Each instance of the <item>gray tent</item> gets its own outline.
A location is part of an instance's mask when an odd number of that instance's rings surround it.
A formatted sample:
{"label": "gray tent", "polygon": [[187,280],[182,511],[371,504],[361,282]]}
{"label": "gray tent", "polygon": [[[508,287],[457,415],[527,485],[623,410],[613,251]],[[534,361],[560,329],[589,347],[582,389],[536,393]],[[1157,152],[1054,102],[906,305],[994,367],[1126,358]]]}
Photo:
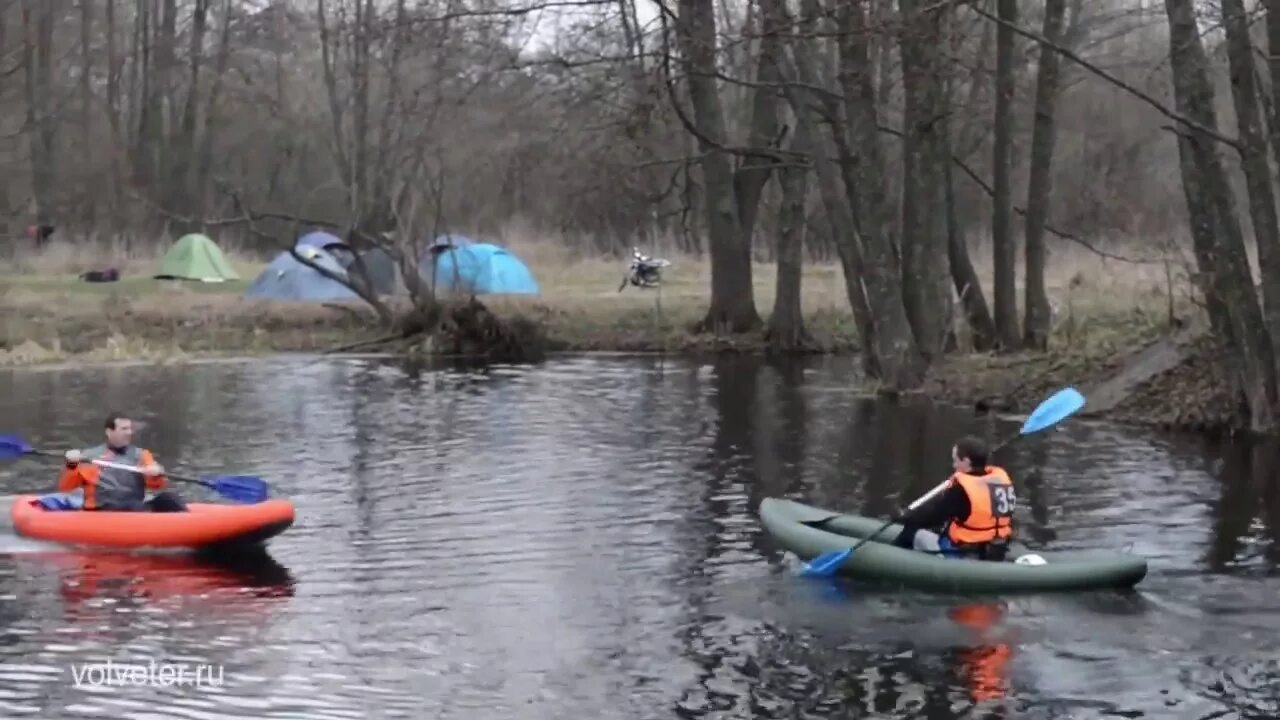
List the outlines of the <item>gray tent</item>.
{"label": "gray tent", "polygon": [[[399,272],[393,259],[387,251],[379,247],[374,247],[359,253],[375,292],[381,295],[395,295],[398,289]],[[356,254],[350,246],[336,236],[322,231],[313,231],[302,236],[298,242],[298,246],[312,246],[321,248],[331,254],[338,263],[350,273],[355,272],[352,268]]]}

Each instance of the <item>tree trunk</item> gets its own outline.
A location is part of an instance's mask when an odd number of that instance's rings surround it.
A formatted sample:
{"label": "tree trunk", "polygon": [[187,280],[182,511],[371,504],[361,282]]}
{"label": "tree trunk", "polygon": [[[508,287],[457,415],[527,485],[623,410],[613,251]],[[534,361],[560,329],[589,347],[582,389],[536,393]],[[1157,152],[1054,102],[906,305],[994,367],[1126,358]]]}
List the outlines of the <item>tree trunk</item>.
{"label": "tree trunk", "polygon": [[155,47],[155,67],[153,91],[152,126],[152,140],[155,151],[155,177],[162,186],[153,189],[166,205],[172,200],[177,170],[173,149],[171,144],[178,122],[175,79],[178,75],[176,17],[177,13],[176,0],[161,0],[160,24]]}
{"label": "tree trunk", "polygon": [[372,35],[374,31],[373,15],[375,11],[372,0],[356,0],[355,26],[351,40],[350,67],[352,86],[352,142],[354,146],[352,158],[352,183],[348,188],[353,213],[358,227],[367,231],[374,231],[369,225],[369,218],[372,208],[371,195],[368,183],[370,107],[370,72]]}
{"label": "tree trunk", "polygon": [[867,275],[848,194],[841,191],[841,180],[831,157],[834,143],[822,135],[819,123],[821,109],[825,106],[815,91],[798,87],[813,88],[820,82],[808,41],[802,36],[811,33],[803,21],[799,27],[802,37],[791,37],[795,70],[785,73],[796,79],[796,83],[786,83],[784,90],[796,118],[797,127],[795,143],[808,138],[812,144],[814,170],[828,228],[842,267],[846,292],[862,344],[864,369],[871,377],[884,377],[885,366],[880,362],[879,346],[873,307],[864,280]]}
{"label": "tree trunk", "polygon": [[[803,322],[801,291],[802,285],[802,255],[806,216],[806,201],[808,193],[808,168],[796,163],[782,168],[778,173],[782,198],[779,213],[779,231],[777,257],[777,274],[775,303],[767,328],[769,343],[773,349],[783,351],[801,349],[810,341]],[[790,149],[796,153],[812,154],[811,122],[797,123]]]}
{"label": "tree trunk", "polygon": [[860,285],[864,288],[874,327],[872,351],[880,369],[879,379],[898,389],[913,388],[922,381],[926,367],[904,305],[901,265],[893,234],[892,210],[887,190],[888,175],[879,130],[874,78],[871,74],[869,35],[865,5],[859,1],[838,3],[840,69],[838,74],[844,99],[845,119],[832,130],[844,133],[858,154],[848,159],[853,186],[846,180],[846,193],[853,208],[863,267]]}
{"label": "tree trunk", "polygon": [[704,190],[704,203],[711,250],[711,300],[709,308],[699,330],[718,334],[748,332],[760,328],[762,321],[755,306],[749,248],[743,240],[734,194],[733,173],[726,150],[726,126],[716,81],[716,30],[712,0],[680,0],[677,28],[697,133]]}
{"label": "tree trunk", "polygon": [[133,164],[135,183],[148,188],[156,177],[155,169],[158,161],[159,133],[160,122],[155,83],[152,30],[154,20],[150,0],[139,0],[135,26],[135,40],[136,48],[131,66],[135,75],[134,89],[137,97],[135,152]]}
{"label": "tree trunk", "polygon": [[331,147],[339,175],[349,188],[351,184],[350,168],[346,158],[346,149],[349,141],[344,132],[343,117],[343,105],[339,92],[336,71],[338,42],[328,20],[325,0],[316,0],[316,20],[320,48],[322,76],[326,91],[330,114],[330,127],[333,135]]}
{"label": "tree trunk", "polygon": [[945,213],[948,247],[948,258],[952,281],[965,313],[966,320],[971,332],[973,351],[986,352],[995,347],[995,326],[984,296],[979,277],[973,267],[968,251],[965,233],[958,215],[954,190],[954,176],[950,148],[950,123],[944,120],[944,136],[947,140],[947,161],[944,166]]}
{"label": "tree trunk", "polygon": [[[1012,103],[1015,91],[1013,60],[1014,32],[1006,24],[1000,24],[996,31],[996,58],[993,157],[993,186],[994,190],[992,220],[994,316],[999,346],[1004,350],[1011,350],[1018,346],[1019,338],[1016,293],[1016,249],[1012,232],[1012,200],[1010,184],[1013,125]],[[1013,24],[1017,19],[1017,0],[997,0],[997,12],[1000,19]]]}
{"label": "tree trunk", "polygon": [[111,215],[117,230],[121,220],[120,214],[123,203],[123,191],[124,179],[122,175],[120,158],[121,148],[127,147],[128,139],[121,131],[119,87],[120,63],[117,50],[116,0],[105,0],[105,19],[107,74],[106,83],[106,113],[111,130],[109,143],[111,199]]}
{"label": "tree trunk", "polygon": [[[684,162],[681,174],[682,198],[682,207],[680,211],[680,237],[683,251],[700,261],[704,258],[705,247],[702,224],[695,219],[705,212],[706,199],[703,183],[694,170],[697,164],[695,160]],[[684,154],[691,158],[698,156],[699,140],[690,133],[686,133],[678,142],[682,141]]]}
{"label": "tree trunk", "polygon": [[[775,302],[766,330],[770,347],[776,351],[801,350],[809,341],[804,325],[801,298],[802,270],[809,168],[793,157],[778,173],[781,195],[776,259],[777,267]],[[782,70],[784,59],[781,33],[786,31],[785,0],[760,0],[764,32],[758,76],[761,82],[779,83],[784,80]],[[769,141],[777,132],[779,110],[773,88],[758,87],[756,91],[751,146],[757,146]],[[789,150],[803,156],[813,156],[813,139],[811,122],[796,122]],[[745,210],[747,204],[743,187],[745,180],[740,185],[739,198]],[[760,196],[758,190],[751,202],[752,214]],[[767,175],[758,184],[763,187]],[[744,216],[744,227],[750,226]]]}
{"label": "tree trunk", "polygon": [[1258,103],[1257,75],[1254,64],[1252,43],[1249,36],[1249,19],[1242,0],[1221,0],[1233,97],[1240,139],[1243,145],[1241,162],[1246,181],[1250,212],[1261,272],[1264,320],[1273,343],[1280,342],[1280,229],[1278,225],[1273,183],[1269,166],[1266,131]]}
{"label": "tree trunk", "polygon": [[[1271,98],[1274,109],[1280,110],[1280,0],[1261,0],[1265,8],[1268,51],[1268,67],[1271,83]],[[1275,162],[1280,166],[1280,118],[1273,117],[1270,124],[1271,142],[1271,148]],[[1280,343],[1280,337],[1275,340]]]}
{"label": "tree trunk", "polygon": [[[12,257],[16,252],[15,239],[21,236],[21,223],[15,223],[16,219],[12,213],[12,187],[8,182],[0,183],[0,245],[3,249],[4,255]],[[9,57],[12,50],[9,45],[8,29],[9,29],[7,12],[0,12],[0,57]]]}
{"label": "tree trunk", "polygon": [[[412,36],[412,28],[405,0],[396,0],[394,28],[391,39],[390,58],[383,68],[386,78],[387,101],[383,103],[377,142],[375,167],[384,168],[389,167],[400,144],[395,132],[400,127],[392,121],[401,117],[402,87],[401,61]],[[376,172],[372,180],[371,196],[375,204],[370,210],[370,224],[378,230],[393,223],[390,210],[391,192],[389,183],[390,173]]]}
{"label": "tree trunk", "polygon": [[[45,192],[51,211],[54,204],[54,188],[58,187],[57,129],[59,122],[54,103],[54,37],[55,19],[60,10],[61,0],[45,0],[38,2],[37,75],[37,90],[40,106],[40,120],[37,126],[40,142],[43,148],[43,160],[41,170]],[[52,216],[41,218],[42,223],[52,224]]]}
{"label": "tree trunk", "polygon": [[53,151],[55,119],[51,112],[52,73],[48,66],[52,59],[53,13],[52,0],[24,0],[21,10],[23,33],[23,61],[27,124],[32,129],[28,132],[33,189],[36,205],[36,225],[52,224],[52,195],[55,175]]}
{"label": "tree trunk", "polygon": [[[1222,298],[1231,322],[1231,336],[1240,360],[1241,371],[1240,388],[1247,399],[1252,429],[1268,429],[1274,421],[1276,377],[1274,371],[1272,341],[1267,332],[1255,292],[1232,189],[1214,139],[1198,130],[1185,130],[1179,150],[1191,156],[1182,162],[1184,190],[1189,197],[1193,192],[1203,192],[1215,216],[1216,241],[1209,256],[1212,260],[1213,286]],[[1170,64],[1176,108],[1181,115],[1216,133],[1215,95],[1209,77],[1209,63],[1202,45],[1192,0],[1164,0],[1170,29]],[[1189,203],[1189,210],[1199,209]],[[1202,227],[1198,232],[1210,234]]]}
{"label": "tree trunk", "polygon": [[[197,208],[201,205],[195,197],[195,169],[198,164],[199,147],[197,137],[197,121],[200,96],[200,84],[203,61],[203,49],[208,19],[209,0],[195,0],[192,21],[188,86],[178,132],[178,139],[173,143],[172,170],[169,207],[188,217],[198,218]],[[201,227],[197,219],[194,223],[180,223],[182,232],[196,231]]]}
{"label": "tree trunk", "polygon": [[1197,270],[1192,279],[1204,299],[1206,310],[1212,329],[1224,343],[1235,348],[1237,341],[1232,334],[1232,317],[1224,301],[1226,289],[1221,286],[1222,273],[1215,268],[1218,239],[1221,235],[1217,215],[1208,191],[1202,187],[1203,178],[1196,165],[1197,149],[1194,142],[1186,134],[1178,133],[1179,162]]}
{"label": "tree trunk", "polygon": [[[884,105],[891,98],[895,80],[894,71],[894,56],[898,46],[891,33],[881,31],[873,34],[867,43],[868,59],[873,61],[875,66],[867,74],[872,77],[876,91],[878,116]],[[869,17],[873,26],[879,28],[891,26],[896,20],[895,0],[872,0]],[[889,123],[888,117],[880,117],[881,122]],[[867,12],[864,2],[863,14]]]}
{"label": "tree trunk", "polygon": [[81,202],[83,209],[82,219],[88,227],[92,227],[94,222],[96,194],[93,189],[98,186],[100,179],[93,176],[98,172],[95,166],[92,137],[92,89],[90,78],[92,67],[92,22],[93,18],[91,0],[80,0],[80,80],[79,84],[80,98],[80,127],[82,150]]}
{"label": "tree trunk", "polygon": [[[778,60],[781,27],[774,12],[763,11],[761,21],[762,36],[758,56],[756,79],[758,85],[753,92],[750,125],[747,146],[755,150],[775,146],[779,123],[777,115],[778,98],[775,86],[779,81]],[[745,156],[733,178],[742,241],[750,258],[753,236],[761,197],[770,177],[775,159],[767,154]],[[770,0],[762,0],[764,6]]]}
{"label": "tree trunk", "polygon": [[949,162],[941,122],[946,110],[942,89],[945,69],[940,50],[948,31],[947,10],[933,3],[927,5],[916,0],[901,0],[903,28],[900,40],[904,95],[904,122],[902,178],[902,284],[906,312],[918,346],[927,363],[942,355],[951,312],[951,294],[948,282],[945,216],[945,164]]}
{"label": "tree trunk", "polygon": [[[1049,46],[1042,44],[1039,53],[1030,164],[1024,225],[1025,235],[1025,310],[1023,344],[1027,349],[1046,351],[1051,327],[1051,312],[1045,284],[1046,255],[1045,230],[1049,212],[1052,176],[1051,172],[1056,139],[1056,107],[1060,77],[1060,55]],[[1051,43],[1060,43],[1063,34],[1066,0],[1046,0],[1042,35]]]}
{"label": "tree trunk", "polygon": [[215,120],[216,112],[221,98],[225,75],[230,56],[231,16],[231,0],[224,0],[222,8],[223,26],[221,30],[212,86],[204,109],[204,127],[200,139],[196,163],[193,193],[193,200],[197,213],[196,217],[204,217],[208,194],[208,188],[212,167],[213,146],[218,124]]}
{"label": "tree trunk", "polygon": [[112,143],[119,143],[124,139],[121,135],[119,129],[119,114],[120,110],[119,99],[119,72],[120,62],[118,56],[117,43],[116,0],[105,0],[105,18],[106,50],[108,69],[106,81],[107,102],[106,107],[108,117],[112,130]]}
{"label": "tree trunk", "polygon": [[[959,210],[955,193],[954,166],[962,158],[967,158],[977,151],[987,135],[987,124],[976,112],[989,85],[985,80],[987,58],[994,36],[994,24],[983,22],[973,70],[967,76],[968,87],[964,105],[956,106],[951,79],[946,85],[947,103],[952,112],[943,120],[947,128],[944,136],[948,144],[944,173],[944,191],[949,265],[953,282],[969,327],[974,351],[985,352],[992,350],[996,343],[995,326],[980,278],[973,267],[967,242],[966,219]],[[960,122],[951,122],[956,115],[960,115]]]}
{"label": "tree trunk", "polygon": [[974,62],[974,66],[968,75],[968,90],[964,106],[958,108],[953,106],[952,110],[961,114],[962,122],[958,127],[953,144],[957,157],[966,161],[978,151],[989,134],[990,123],[978,111],[990,86],[985,79],[990,70],[988,66],[988,60],[995,32],[995,24],[984,21]]}

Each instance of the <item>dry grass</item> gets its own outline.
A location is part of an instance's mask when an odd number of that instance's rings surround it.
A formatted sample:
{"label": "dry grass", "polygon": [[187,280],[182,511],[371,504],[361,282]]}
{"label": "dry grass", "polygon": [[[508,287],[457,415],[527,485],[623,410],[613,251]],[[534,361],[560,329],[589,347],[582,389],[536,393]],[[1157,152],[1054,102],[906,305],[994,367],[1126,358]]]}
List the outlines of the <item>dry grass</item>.
{"label": "dry grass", "polygon": [[[517,231],[496,239],[525,261],[540,283],[541,295],[536,298],[514,297],[486,301],[498,311],[523,312],[543,321],[561,349],[630,351],[692,349],[719,343],[691,335],[687,329],[705,314],[709,298],[710,266],[708,259],[645,249],[641,251],[670,260],[661,289],[640,289],[629,285],[618,292],[630,257],[610,258],[580,253],[564,242],[542,239]],[[854,347],[856,335],[838,264],[808,264],[803,269],[802,304],[808,326],[820,343],[830,350]],[[773,263],[753,264],[754,296],[758,310],[764,318],[773,310],[777,270]]]}
{"label": "dry grass", "polygon": [[[129,243],[116,239],[103,241],[52,241],[39,251],[20,251],[0,266],[0,278],[7,281],[22,279],[42,283],[73,280],[85,271],[98,269],[115,268],[130,282],[148,278],[157,271],[169,244],[151,240]],[[220,247],[230,263],[242,277],[251,279],[266,264],[252,253],[246,253],[235,243],[221,242]]]}
{"label": "dry grass", "polygon": [[[131,250],[112,242],[81,246],[53,243],[41,253],[26,253],[0,273],[0,343],[0,364],[32,363],[76,357],[173,356],[188,353],[245,353],[285,350],[309,351],[357,341],[373,335],[367,315],[315,305],[250,302],[239,297],[266,262],[223,241],[224,251],[242,276],[242,281],[214,284],[157,281],[152,278],[164,249],[151,242]],[[521,313],[544,322],[554,350],[695,350],[713,341],[689,335],[687,328],[705,312],[711,271],[707,260],[656,251],[672,261],[661,290],[618,289],[628,258],[605,258],[579,253],[567,242],[542,238],[517,227],[493,239],[519,255],[532,269],[542,288],[541,296],[485,299],[498,312]],[[1048,283],[1056,314],[1052,344],[1057,354],[1112,355],[1162,331],[1167,325],[1170,290],[1166,267],[1110,261],[1074,244],[1057,243],[1052,248]],[[856,347],[856,336],[838,264],[807,264],[804,269],[802,302],[807,325],[821,345],[833,350]],[[777,268],[772,263],[758,263],[753,267],[756,305],[764,317],[772,310]],[[1171,267],[1175,311],[1185,318],[1196,311],[1188,304],[1185,272],[1177,265]],[[79,272],[108,267],[121,269],[122,280],[111,284],[79,282]],[[975,245],[972,256],[991,303],[989,250]],[[1152,256],[1152,250],[1111,249],[1121,255]]]}
{"label": "dry grass", "polygon": [[[365,331],[369,326],[368,314],[357,307],[346,311],[310,304],[268,304],[243,300],[240,295],[248,281],[217,283],[164,282],[151,279],[147,277],[127,277],[115,283],[87,283],[78,281],[74,272],[51,275],[0,276],[0,365],[26,365],[75,359],[88,362],[134,359],[175,359],[191,354],[246,354],[281,351],[307,351],[328,348]],[[54,261],[38,258],[45,267],[58,267]],[[135,265],[148,266],[143,258],[130,258]]]}
{"label": "dry grass", "polygon": [[[1173,244],[1135,241],[1111,243],[1105,252],[1122,257],[1158,260],[1168,254],[1169,262],[1138,263],[1108,258],[1073,242],[1053,241],[1045,280],[1054,310],[1054,331],[1050,345],[1060,351],[1107,352],[1126,348],[1169,327],[1170,313],[1183,320],[1199,317],[1199,310],[1191,300],[1187,269],[1190,255],[1185,242]],[[640,332],[653,332],[657,318],[658,293],[630,288],[616,293],[627,258],[582,257],[563,243],[538,240],[527,233],[513,232],[500,239],[530,265],[544,287],[541,299],[554,321],[580,323],[588,326],[625,324]],[[841,346],[857,340],[838,264],[809,264],[804,267],[802,304],[808,322],[819,337]],[[663,316],[659,329],[676,337],[705,311],[711,272],[706,259],[656,252],[672,261],[660,299]],[[771,311],[775,293],[776,265],[756,262],[753,271],[756,304],[763,316]],[[989,309],[993,303],[991,250],[988,244],[971,244],[971,259],[980,278]],[[1022,257],[1018,257],[1018,313],[1023,311]],[[963,343],[968,339],[957,307],[955,321]]]}
{"label": "dry grass", "polygon": [[[1187,242],[1151,242],[1131,241],[1108,244],[1107,253],[1130,259],[1158,260],[1154,262],[1134,262],[1105,257],[1077,244],[1058,242],[1051,246],[1045,281],[1054,313],[1048,353],[960,354],[935,368],[923,391],[933,397],[965,404],[981,400],[997,408],[1012,411],[1027,411],[1054,390],[1067,385],[1087,385],[1103,380],[1119,370],[1131,355],[1182,325],[1203,326],[1207,319],[1192,292],[1189,276],[1191,257]],[[991,255],[987,248],[973,248],[974,265],[982,280],[990,304]],[[1023,287],[1019,281],[1019,309],[1022,313]]]}

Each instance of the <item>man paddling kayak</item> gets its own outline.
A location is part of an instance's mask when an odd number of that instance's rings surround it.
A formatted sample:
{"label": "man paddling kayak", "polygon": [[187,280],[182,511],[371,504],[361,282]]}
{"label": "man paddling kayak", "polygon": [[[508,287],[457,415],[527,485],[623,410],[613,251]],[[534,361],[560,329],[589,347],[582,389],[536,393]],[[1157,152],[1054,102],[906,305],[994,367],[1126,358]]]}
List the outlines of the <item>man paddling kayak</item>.
{"label": "man paddling kayak", "polygon": [[[104,422],[106,443],[86,450],[68,450],[65,454],[66,466],[58,484],[59,492],[70,492],[82,487],[84,494],[83,510],[175,512],[187,511],[187,507],[178,495],[169,491],[158,492],[152,499],[146,500],[146,490],[162,490],[167,483],[163,467],[158,464],[149,450],[132,445],[132,425],[130,420],[118,413],[111,413]],[[95,459],[130,465],[142,469],[141,473],[109,467],[101,467],[93,463]]]}
{"label": "man paddling kayak", "polygon": [[[945,490],[924,504],[899,519],[905,528],[892,543],[899,547],[927,552],[973,557],[977,559],[999,561],[1004,559],[1013,530],[1013,513],[1017,499],[1010,478],[1004,469],[988,464],[988,451],[984,443],[976,437],[962,438],[952,449],[953,473]],[[941,535],[925,528],[942,528]]]}

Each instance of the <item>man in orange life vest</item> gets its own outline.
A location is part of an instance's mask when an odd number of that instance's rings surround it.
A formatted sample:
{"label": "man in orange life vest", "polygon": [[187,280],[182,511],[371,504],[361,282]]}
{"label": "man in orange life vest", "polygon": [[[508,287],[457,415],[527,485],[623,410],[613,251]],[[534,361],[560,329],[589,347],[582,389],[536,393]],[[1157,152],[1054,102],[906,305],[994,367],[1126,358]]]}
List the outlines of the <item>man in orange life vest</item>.
{"label": "man in orange life vest", "polygon": [[[953,473],[946,489],[913,511],[909,511],[899,520],[905,527],[894,542],[896,546],[928,552],[970,556],[985,560],[999,561],[1004,559],[1013,530],[1012,518],[1017,498],[1006,470],[987,464],[988,452],[984,443],[974,436],[961,439],[952,449]],[[924,529],[942,527],[941,535]]]}
{"label": "man in orange life vest", "polygon": [[[150,500],[146,500],[146,490],[161,490],[167,485],[163,467],[156,463],[150,451],[132,445],[132,422],[118,413],[108,415],[104,424],[106,443],[86,450],[70,450],[65,453],[66,466],[59,480],[58,489],[62,493],[84,488],[84,510],[178,512],[187,510],[185,503],[173,492],[159,492]],[[137,467],[143,472],[137,472],[101,466],[92,463],[96,459]]]}

